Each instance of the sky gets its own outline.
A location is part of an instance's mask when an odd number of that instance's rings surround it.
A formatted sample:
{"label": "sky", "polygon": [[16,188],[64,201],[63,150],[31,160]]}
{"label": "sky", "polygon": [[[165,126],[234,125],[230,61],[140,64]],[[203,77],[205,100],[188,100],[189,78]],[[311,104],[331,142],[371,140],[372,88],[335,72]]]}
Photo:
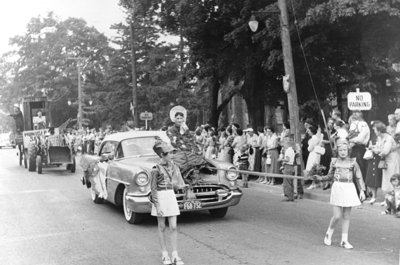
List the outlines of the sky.
{"label": "sky", "polygon": [[45,17],[51,10],[60,20],[64,20],[70,17],[82,18],[87,22],[88,26],[93,26],[100,32],[111,38],[117,34],[114,30],[109,29],[112,24],[122,22],[126,19],[122,8],[118,4],[118,0],[3,0],[0,4],[0,55],[12,49],[8,45],[9,39],[17,35],[23,35],[26,31],[26,27],[31,18],[40,16]]}

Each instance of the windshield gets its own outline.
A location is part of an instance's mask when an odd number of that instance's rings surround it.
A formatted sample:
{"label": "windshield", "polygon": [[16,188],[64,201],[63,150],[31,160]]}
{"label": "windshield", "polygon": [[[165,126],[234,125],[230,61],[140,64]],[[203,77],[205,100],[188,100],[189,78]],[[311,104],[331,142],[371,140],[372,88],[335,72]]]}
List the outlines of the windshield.
{"label": "windshield", "polygon": [[156,155],[154,151],[153,152],[153,147],[157,138],[153,136],[151,137],[144,137],[127,139],[122,141],[121,144],[123,152],[123,156],[126,157],[132,156],[151,155]]}

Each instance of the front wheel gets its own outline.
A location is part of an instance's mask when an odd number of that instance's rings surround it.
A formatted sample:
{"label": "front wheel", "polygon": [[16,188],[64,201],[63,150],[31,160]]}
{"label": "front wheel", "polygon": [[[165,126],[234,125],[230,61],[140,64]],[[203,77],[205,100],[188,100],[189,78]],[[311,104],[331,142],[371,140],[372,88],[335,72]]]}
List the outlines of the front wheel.
{"label": "front wheel", "polygon": [[28,166],[27,156],[27,152],[25,151],[23,156],[24,168],[26,169]]}
{"label": "front wheel", "polygon": [[39,154],[36,158],[36,162],[37,172],[38,174],[42,174],[42,166],[43,166],[42,162],[42,158]]}
{"label": "front wheel", "polygon": [[144,214],[142,213],[136,213],[131,210],[128,205],[127,198],[128,190],[127,192],[127,187],[125,187],[123,193],[123,205],[124,215],[127,222],[131,224],[138,224],[142,223],[144,218]]}
{"label": "front wheel", "polygon": [[92,199],[95,204],[100,204],[104,202],[104,199],[100,197],[99,196],[93,188],[91,188],[91,195]]}
{"label": "front wheel", "polygon": [[226,214],[228,209],[227,207],[223,208],[215,209],[210,209],[209,211],[211,216],[217,218],[221,218],[225,217]]}
{"label": "front wheel", "polygon": [[36,171],[36,158],[37,154],[35,145],[34,144],[30,144],[28,147],[28,170],[33,172]]}
{"label": "front wheel", "polygon": [[75,173],[76,169],[76,161],[74,156],[73,158],[73,162],[74,163],[70,164],[70,169],[71,173]]}

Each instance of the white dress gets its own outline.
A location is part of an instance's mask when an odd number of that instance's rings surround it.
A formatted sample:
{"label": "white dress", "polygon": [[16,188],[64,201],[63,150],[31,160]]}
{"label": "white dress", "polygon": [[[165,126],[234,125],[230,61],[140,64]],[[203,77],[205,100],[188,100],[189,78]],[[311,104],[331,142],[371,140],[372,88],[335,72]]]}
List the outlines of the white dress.
{"label": "white dress", "polygon": [[352,178],[355,178],[359,186],[360,190],[365,190],[365,185],[363,181],[361,171],[357,163],[355,158],[349,158],[344,160],[340,159],[332,158],[332,160],[328,174],[328,175],[322,178],[324,180],[334,180],[334,182],[331,189],[330,204],[341,207],[352,207],[361,205],[361,202],[358,197],[356,188]]}
{"label": "white dress", "polygon": [[310,152],[307,160],[306,169],[308,171],[310,171],[315,164],[320,164],[320,161],[321,155],[316,153],[315,151],[315,147],[320,145],[321,141],[321,140],[317,135],[313,135],[309,141],[308,142],[308,151]]}

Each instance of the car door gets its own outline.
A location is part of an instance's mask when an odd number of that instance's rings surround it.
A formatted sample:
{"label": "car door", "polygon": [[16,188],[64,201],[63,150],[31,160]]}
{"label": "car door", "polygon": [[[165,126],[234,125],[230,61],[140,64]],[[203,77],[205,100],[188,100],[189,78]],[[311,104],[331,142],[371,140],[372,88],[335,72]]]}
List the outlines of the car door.
{"label": "car door", "polygon": [[104,194],[107,198],[111,194],[113,194],[113,191],[108,190],[107,187],[107,174],[109,166],[110,161],[112,161],[115,153],[115,148],[117,144],[117,142],[113,141],[107,141],[102,144],[99,154],[100,158],[100,162],[98,163],[99,169],[99,176]]}

